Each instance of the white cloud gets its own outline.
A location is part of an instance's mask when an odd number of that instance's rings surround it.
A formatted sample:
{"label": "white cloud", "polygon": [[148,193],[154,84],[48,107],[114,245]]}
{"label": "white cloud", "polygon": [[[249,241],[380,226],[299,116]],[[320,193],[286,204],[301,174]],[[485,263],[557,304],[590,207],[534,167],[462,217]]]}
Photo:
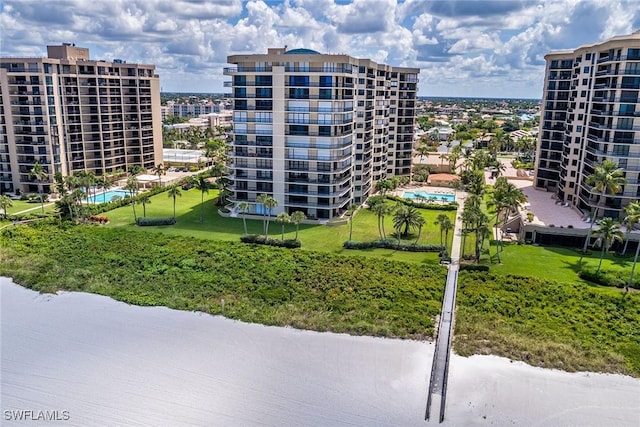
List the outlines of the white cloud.
{"label": "white cloud", "polygon": [[47,44],[70,42],[89,47],[94,58],[123,58],[129,61],[156,64],[164,90],[205,91],[222,91],[222,71],[228,55],[240,53],[265,53],[267,48],[287,45],[291,48],[304,47],[324,52],[345,53],[397,65],[422,67],[420,93],[427,94],[473,95],[482,91],[495,91],[498,97],[512,91],[511,96],[540,97],[543,78],[543,56],[551,49],[572,48],[615,35],[627,33],[640,27],[640,10],[634,0],[497,1],[355,0],[348,2],[333,0],[212,0],[204,1],[180,0],[112,0],[108,1],[58,0],[55,7],[43,7],[41,0],[4,0],[0,9],[3,55],[39,56],[45,54]]}

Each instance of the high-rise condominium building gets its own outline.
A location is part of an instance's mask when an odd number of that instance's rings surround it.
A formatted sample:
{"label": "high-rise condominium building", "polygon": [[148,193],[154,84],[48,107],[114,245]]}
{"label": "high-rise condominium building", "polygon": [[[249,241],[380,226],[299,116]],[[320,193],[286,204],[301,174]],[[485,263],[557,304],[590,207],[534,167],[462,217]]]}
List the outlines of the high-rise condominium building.
{"label": "high-rise condominium building", "polygon": [[[113,172],[119,169],[126,170],[134,164],[149,168],[162,161],[162,137],[160,108],[159,79],[153,65],[131,64],[121,60],[111,62],[89,59],[89,50],[69,44],[58,46],[47,46],[48,58],[0,58],[0,186],[4,192],[36,192],[41,184],[28,176],[35,163],[40,163],[52,183],[56,171],[66,176],[76,171],[93,171],[97,176]],[[51,189],[45,184],[45,191]]]}
{"label": "high-rise condominium building", "polygon": [[[605,208],[600,210],[601,215],[619,217],[624,207],[630,202],[640,198],[640,108],[639,100],[640,79],[640,31],[629,35],[619,36],[597,43],[582,46],[574,50],[549,52],[545,57],[547,63],[541,114],[540,139],[537,149],[537,161],[535,175],[535,187],[556,192],[560,200],[573,205],[584,212],[589,211],[599,203]],[[600,202],[598,192],[584,182],[594,172],[594,166],[605,159],[614,160],[620,168],[624,169],[627,182],[622,192]]]}
{"label": "high-rise condominium building", "polygon": [[324,220],[339,216],[353,203],[359,204],[368,197],[377,181],[395,176],[410,175],[417,86],[419,69],[395,67],[341,54],[323,54],[307,49],[289,50],[285,48],[268,49],[268,54],[238,55],[229,56],[227,61],[235,67],[225,69],[225,73],[234,79],[226,85],[233,87],[234,115],[232,163],[233,202],[248,202],[252,213],[262,213],[263,206],[255,202],[259,194],[271,194],[279,204],[271,213],[302,211],[310,218]]}

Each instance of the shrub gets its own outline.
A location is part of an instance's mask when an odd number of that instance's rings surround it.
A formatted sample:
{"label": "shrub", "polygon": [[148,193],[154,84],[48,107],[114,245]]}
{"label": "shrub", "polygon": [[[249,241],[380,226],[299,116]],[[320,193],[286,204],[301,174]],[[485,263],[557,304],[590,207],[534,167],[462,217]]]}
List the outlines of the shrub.
{"label": "shrub", "polygon": [[91,221],[99,223],[104,224],[108,223],[109,221],[108,217],[105,215],[92,215],[89,217],[90,221]]}
{"label": "shrub", "polygon": [[263,235],[258,235],[253,234],[241,236],[240,240],[244,243],[260,244],[264,245],[280,247],[291,248],[298,248],[302,246],[300,240],[292,239],[280,240],[272,238],[269,238]]}
{"label": "shrub", "polygon": [[345,249],[370,249],[375,248],[394,249],[412,252],[441,252],[446,249],[441,244],[421,244],[407,243],[401,242],[399,245],[397,240],[393,239],[385,239],[381,240],[377,240],[368,242],[346,241],[342,244]]}
{"label": "shrub", "polygon": [[527,220],[530,222],[532,222],[534,218],[534,214],[530,212],[527,212],[526,217],[527,215]]}
{"label": "shrub", "polygon": [[160,217],[154,218],[138,217],[136,220],[136,224],[139,226],[153,226],[172,225],[176,223],[175,218],[171,217]]}
{"label": "shrub", "polygon": [[[606,286],[614,286],[620,288],[625,287],[628,281],[628,276],[626,272],[620,271],[600,270],[598,273],[595,268],[587,267],[581,270],[578,274],[580,278],[598,284]],[[634,280],[633,287],[637,288],[640,283],[636,280]]]}
{"label": "shrub", "polygon": [[489,266],[485,265],[477,264],[472,264],[462,263],[459,270],[488,272],[490,270]]}

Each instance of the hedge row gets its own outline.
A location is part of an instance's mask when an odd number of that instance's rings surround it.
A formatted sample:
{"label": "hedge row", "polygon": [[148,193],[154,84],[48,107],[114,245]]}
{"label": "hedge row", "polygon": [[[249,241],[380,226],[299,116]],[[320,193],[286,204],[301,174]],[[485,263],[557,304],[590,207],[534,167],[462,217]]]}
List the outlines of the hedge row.
{"label": "hedge row", "polygon": [[457,202],[452,202],[445,204],[427,203],[417,202],[413,200],[397,196],[387,195],[386,199],[402,203],[406,205],[415,207],[417,208],[433,210],[437,210],[452,211],[457,210],[458,206]]}
{"label": "hedge row", "polygon": [[240,240],[244,243],[260,244],[264,245],[280,247],[291,248],[297,248],[301,247],[301,241],[296,239],[290,239],[280,240],[272,238],[267,237],[263,235],[258,235],[253,234],[241,236]]}
{"label": "hedge row", "polygon": [[393,249],[412,252],[441,252],[445,250],[445,247],[439,244],[425,244],[403,243],[399,244],[397,240],[393,239],[384,239],[367,242],[346,241],[342,244],[345,249],[367,249],[376,248]]}
{"label": "hedge row", "polygon": [[460,263],[460,270],[473,271],[488,272],[490,269],[489,265],[473,264],[462,263],[461,265]]}
{"label": "hedge row", "polygon": [[[629,276],[627,272],[623,271],[600,270],[599,272],[593,268],[585,268],[578,273],[579,277],[594,283],[606,286],[612,286],[620,288],[627,286]],[[640,281],[637,275],[632,285],[636,289],[640,288]]]}
{"label": "hedge row", "polygon": [[136,222],[137,226],[155,226],[168,225],[172,225],[176,223],[176,219],[173,217],[157,217],[153,218],[143,217],[137,217]]}

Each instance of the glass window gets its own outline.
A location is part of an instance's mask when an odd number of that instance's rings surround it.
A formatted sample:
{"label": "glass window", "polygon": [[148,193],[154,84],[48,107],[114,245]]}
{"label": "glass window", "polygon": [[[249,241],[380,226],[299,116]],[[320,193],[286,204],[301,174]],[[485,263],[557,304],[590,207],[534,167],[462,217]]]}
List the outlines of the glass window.
{"label": "glass window", "polygon": [[319,83],[320,87],[332,87],[332,76],[320,76],[320,81]]}

